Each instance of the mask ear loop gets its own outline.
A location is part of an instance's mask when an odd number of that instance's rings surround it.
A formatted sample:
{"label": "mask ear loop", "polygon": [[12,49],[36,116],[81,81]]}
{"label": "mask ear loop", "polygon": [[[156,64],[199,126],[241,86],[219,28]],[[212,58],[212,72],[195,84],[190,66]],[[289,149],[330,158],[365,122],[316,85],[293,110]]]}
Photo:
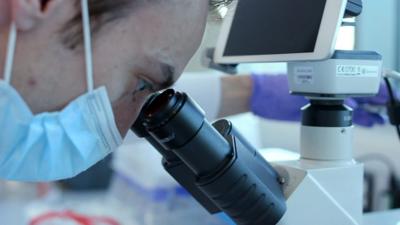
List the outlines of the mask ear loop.
{"label": "mask ear loop", "polygon": [[89,93],[93,92],[94,88],[94,84],[93,65],[92,46],[91,39],[91,29],[89,12],[88,1],[86,0],[81,0],[82,16],[83,33],[84,41],[85,63],[86,61],[86,71],[87,89]]}
{"label": "mask ear loop", "polygon": [[[92,92],[94,88],[93,69],[92,50],[91,37],[91,33],[90,18],[89,13],[88,4],[87,0],[81,0],[82,12],[83,33],[84,39],[84,45],[86,68],[86,72],[87,88],[88,92]],[[8,40],[6,60],[4,70],[4,79],[6,83],[10,84],[12,76],[12,68],[13,68],[17,36],[17,30],[15,22],[11,22],[10,27]]]}
{"label": "mask ear loop", "polygon": [[13,65],[14,63],[14,59],[16,46],[17,36],[17,30],[16,25],[13,21],[10,25],[9,33],[8,38],[8,43],[7,48],[6,59],[4,69],[4,74],[3,72],[5,82],[8,84],[12,83],[11,82]]}

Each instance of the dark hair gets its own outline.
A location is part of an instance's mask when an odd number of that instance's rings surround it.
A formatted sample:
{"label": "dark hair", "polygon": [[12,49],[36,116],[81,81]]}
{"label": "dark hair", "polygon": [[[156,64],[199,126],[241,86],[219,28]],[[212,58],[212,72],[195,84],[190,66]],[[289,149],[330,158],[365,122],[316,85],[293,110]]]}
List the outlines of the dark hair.
{"label": "dark hair", "polygon": [[[118,19],[119,18],[124,17],[133,4],[140,1],[134,0],[88,0],[89,6],[89,12],[91,20],[91,24],[92,32],[94,33],[98,32],[103,25],[109,23]],[[63,26],[61,31],[62,39],[63,43],[70,49],[74,49],[82,43],[82,29],[81,20],[82,16],[81,11],[81,0],[75,0],[74,3],[77,13]]]}
{"label": "dark hair", "polygon": [[[92,32],[95,33],[99,31],[102,26],[123,17],[130,12],[139,5],[150,0],[88,0],[89,6],[91,21]],[[78,13],[73,16],[71,20],[68,21],[62,29],[62,39],[64,44],[70,49],[74,49],[81,44],[82,37],[81,12],[80,8],[81,0],[75,0],[75,8],[77,9]],[[234,0],[210,0],[210,10],[214,10],[224,5],[230,4]],[[199,0],[192,0],[197,1]]]}

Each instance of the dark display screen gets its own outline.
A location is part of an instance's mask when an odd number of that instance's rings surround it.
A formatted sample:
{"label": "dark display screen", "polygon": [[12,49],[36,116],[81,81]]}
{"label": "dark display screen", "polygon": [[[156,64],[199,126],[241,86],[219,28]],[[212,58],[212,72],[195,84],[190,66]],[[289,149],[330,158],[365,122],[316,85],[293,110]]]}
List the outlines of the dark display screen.
{"label": "dark display screen", "polygon": [[305,53],[314,52],[317,39],[326,3],[327,0],[239,0],[236,11],[228,38],[227,44],[224,52],[224,56],[238,56],[261,55],[300,53]]}

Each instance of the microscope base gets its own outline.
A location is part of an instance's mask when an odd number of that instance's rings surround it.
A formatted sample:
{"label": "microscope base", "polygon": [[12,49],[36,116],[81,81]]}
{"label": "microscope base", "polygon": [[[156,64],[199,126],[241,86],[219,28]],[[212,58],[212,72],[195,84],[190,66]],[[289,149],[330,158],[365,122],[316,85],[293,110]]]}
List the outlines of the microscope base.
{"label": "microscope base", "polygon": [[275,168],[285,180],[284,191],[288,208],[287,212],[278,225],[362,225],[363,196],[363,165],[353,161],[347,162],[324,162],[300,159],[296,161],[278,162],[273,164]]}

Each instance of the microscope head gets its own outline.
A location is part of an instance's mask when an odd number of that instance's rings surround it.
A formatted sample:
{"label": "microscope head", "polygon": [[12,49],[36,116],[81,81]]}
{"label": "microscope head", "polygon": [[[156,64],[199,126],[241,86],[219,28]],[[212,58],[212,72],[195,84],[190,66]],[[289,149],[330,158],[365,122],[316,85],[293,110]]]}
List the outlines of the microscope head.
{"label": "microscope head", "polygon": [[382,58],[378,53],[366,51],[335,51],[336,41],[340,28],[343,23],[343,18],[355,17],[361,14],[363,8],[361,0],[265,0],[248,0],[235,2],[232,7],[224,22],[214,57],[217,63],[228,64],[270,62],[288,62],[288,68],[289,86],[292,94],[302,95],[312,99],[343,99],[349,97],[359,97],[372,96],[378,93],[382,70]]}

